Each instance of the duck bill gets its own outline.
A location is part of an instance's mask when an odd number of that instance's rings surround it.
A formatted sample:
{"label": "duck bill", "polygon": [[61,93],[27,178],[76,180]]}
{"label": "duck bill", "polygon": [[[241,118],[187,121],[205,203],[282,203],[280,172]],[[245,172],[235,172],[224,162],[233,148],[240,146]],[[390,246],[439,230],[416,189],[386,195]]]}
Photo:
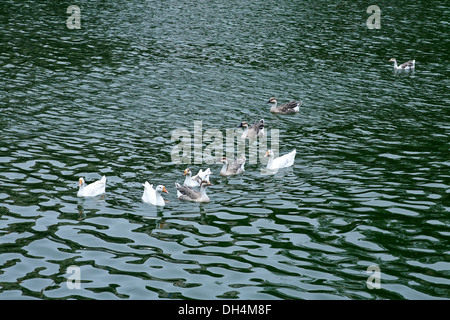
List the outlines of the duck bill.
{"label": "duck bill", "polygon": [[187,175],[188,174],[187,171],[188,173],[187,169],[185,170],[184,171],[183,175]]}
{"label": "duck bill", "polygon": [[79,186],[83,185],[82,184],[82,179],[80,177],[79,182]]}
{"label": "duck bill", "polygon": [[264,157],[269,157],[269,151],[266,151],[266,155],[265,153]]}
{"label": "duck bill", "polygon": [[166,193],[169,193],[165,187],[163,187],[162,191]]}

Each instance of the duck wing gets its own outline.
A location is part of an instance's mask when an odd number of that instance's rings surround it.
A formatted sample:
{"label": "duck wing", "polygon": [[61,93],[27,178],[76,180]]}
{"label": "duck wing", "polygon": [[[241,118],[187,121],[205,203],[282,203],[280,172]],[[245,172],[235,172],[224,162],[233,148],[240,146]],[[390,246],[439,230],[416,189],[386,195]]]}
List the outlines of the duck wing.
{"label": "duck wing", "polygon": [[142,196],[142,200],[145,202],[153,204],[157,203],[156,202],[156,191],[153,187],[153,184],[149,184],[146,180],[145,184],[143,184],[144,188],[144,192]]}
{"label": "duck wing", "polygon": [[190,187],[196,187],[200,186],[200,184],[202,180],[202,178],[201,178],[204,174],[202,169],[200,169],[197,175],[196,175],[191,178],[191,185],[187,185]]}
{"label": "duck wing", "polygon": [[201,194],[197,191],[192,189],[192,188],[186,186],[182,186],[177,183],[175,185],[178,192],[178,198],[185,200],[194,200],[198,198],[200,198]]}
{"label": "duck wing", "polygon": [[84,193],[91,196],[99,195],[100,194],[105,193],[106,183],[106,178],[104,175],[101,179],[90,184],[85,186],[84,189]]}
{"label": "duck wing", "polygon": [[292,166],[294,163],[295,156],[296,152],[296,150],[293,150],[293,151],[289,153],[277,158],[273,160],[273,166],[277,168],[282,168]]}
{"label": "duck wing", "polygon": [[230,164],[229,165],[227,171],[233,172],[234,173],[238,173],[243,172],[244,168],[243,168],[246,161],[246,157],[244,156],[234,160],[234,162]]}
{"label": "duck wing", "polygon": [[279,112],[288,113],[292,113],[296,112],[295,109],[296,108],[300,107],[302,104],[302,102],[294,101],[290,101],[292,102],[289,102],[280,106],[278,109],[281,111]]}
{"label": "duck wing", "polygon": [[212,173],[210,169],[211,168],[209,168],[204,171],[200,170],[200,171],[203,171],[198,173],[198,175],[199,179],[198,182],[200,186],[201,181],[205,180],[209,182],[209,175],[213,174]]}
{"label": "duck wing", "polygon": [[407,68],[413,68],[415,63],[415,60],[410,60],[400,65],[400,68],[404,69]]}
{"label": "duck wing", "polygon": [[255,138],[257,136],[259,131],[258,123],[257,121],[250,127],[249,128],[247,132],[247,138]]}

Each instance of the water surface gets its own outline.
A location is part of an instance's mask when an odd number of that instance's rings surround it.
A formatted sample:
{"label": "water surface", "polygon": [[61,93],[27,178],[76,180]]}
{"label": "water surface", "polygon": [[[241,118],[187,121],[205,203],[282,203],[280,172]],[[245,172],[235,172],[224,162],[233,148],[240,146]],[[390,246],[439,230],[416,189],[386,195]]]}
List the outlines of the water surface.
{"label": "water surface", "polygon": [[[449,225],[450,163],[449,61],[448,57],[449,7],[440,1],[381,2],[381,30],[367,30],[366,5],[336,1],[213,1],[193,3],[188,1],[117,1],[112,4],[78,0],[81,11],[81,29],[67,29],[67,4],[51,1],[3,1],[1,10],[0,77],[0,299],[434,299],[450,297]],[[279,153],[297,150],[295,165],[274,175],[261,175],[262,163],[247,164],[245,174],[229,178],[219,177],[220,164],[180,164],[172,162],[171,153],[177,142],[170,140],[175,129],[187,129],[194,136],[194,121],[202,121],[202,130],[217,129],[224,134],[242,121],[253,122],[264,117],[268,130],[279,129]],[[188,166],[195,172],[211,166],[210,204],[185,203],[177,199],[174,183],[183,181],[182,171]],[[76,197],[78,177],[83,176],[89,184],[104,175],[108,177],[107,194],[89,200]],[[157,208],[141,202],[144,181],[168,187],[166,207]],[[281,101],[303,100],[299,114],[288,116],[270,114],[266,101],[274,95]],[[416,72],[396,74],[388,60],[394,56],[401,62],[416,58]],[[367,289],[368,266],[377,265],[381,273],[381,289]],[[81,268],[81,289],[68,289],[69,265]]]}

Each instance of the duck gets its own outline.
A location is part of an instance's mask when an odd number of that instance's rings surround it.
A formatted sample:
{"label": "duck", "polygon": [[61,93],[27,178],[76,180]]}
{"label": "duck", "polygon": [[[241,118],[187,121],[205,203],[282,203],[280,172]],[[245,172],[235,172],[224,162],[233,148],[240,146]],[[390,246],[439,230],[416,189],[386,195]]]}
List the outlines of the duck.
{"label": "duck", "polygon": [[265,123],[263,118],[259,122],[257,121],[251,126],[249,128],[249,124],[245,121],[241,123],[238,127],[240,127],[244,128],[244,131],[241,137],[243,139],[255,139],[258,137],[263,137],[265,133],[264,132],[264,127]]}
{"label": "duck", "polygon": [[267,150],[265,157],[269,157],[269,160],[267,164],[267,169],[272,170],[274,170],[282,168],[293,166],[296,153],[296,149],[295,149],[289,153],[279,157],[275,158],[274,159],[274,154],[272,150]]}
{"label": "duck", "polygon": [[276,98],[272,97],[267,103],[272,104],[270,110],[272,113],[289,114],[295,113],[299,112],[299,109],[302,104],[302,101],[292,101],[282,105],[278,106],[277,105],[278,102]]}
{"label": "duck", "polygon": [[149,184],[148,180],[143,184],[144,188],[144,191],[142,197],[143,202],[151,204],[157,206],[165,206],[165,199],[161,196],[161,192],[169,193],[166,188],[162,185],[158,185],[155,190],[153,187],[153,184]]}
{"label": "duck", "polygon": [[204,180],[200,183],[200,191],[195,190],[192,188],[187,186],[183,186],[176,182],[175,181],[175,186],[177,190],[177,195],[178,199],[187,201],[191,201],[195,202],[202,203],[210,202],[210,199],[206,193],[206,187],[209,186],[214,185],[208,181]]}
{"label": "duck", "polygon": [[410,60],[404,63],[399,66],[398,67],[397,62],[395,58],[392,58],[388,61],[390,62],[394,62],[394,70],[413,70],[415,67],[415,60]]}
{"label": "duck", "polygon": [[190,187],[199,187],[202,180],[205,180],[209,182],[209,177],[212,173],[210,169],[211,168],[209,168],[204,171],[201,168],[198,173],[198,174],[192,177],[192,173],[190,169],[188,167],[186,170],[185,168],[183,175],[187,176],[186,177],[184,182],[183,185]]}
{"label": "duck", "polygon": [[106,176],[104,176],[99,180],[94,182],[88,185],[87,186],[83,177],[79,177],[79,189],[77,195],[79,197],[94,197],[105,193],[106,191]]}
{"label": "duck", "polygon": [[246,157],[244,155],[241,157],[236,159],[232,162],[230,163],[228,159],[225,157],[220,158],[220,162],[224,164],[220,172],[221,177],[222,176],[227,176],[240,174],[244,172],[245,172],[244,166],[246,161]]}

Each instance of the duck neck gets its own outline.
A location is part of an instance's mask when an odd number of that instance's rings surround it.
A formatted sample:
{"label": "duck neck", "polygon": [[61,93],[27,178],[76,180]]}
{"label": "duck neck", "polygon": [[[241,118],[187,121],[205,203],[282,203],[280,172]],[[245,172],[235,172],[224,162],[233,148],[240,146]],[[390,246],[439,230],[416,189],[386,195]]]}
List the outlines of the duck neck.
{"label": "duck neck", "polygon": [[186,177],[184,183],[185,184],[190,184],[191,180],[191,175],[186,175]]}
{"label": "duck neck", "polygon": [[200,190],[201,198],[206,198],[210,199],[209,198],[206,193],[206,188],[204,184],[203,183],[200,187]]}
{"label": "duck neck", "polygon": [[155,193],[156,203],[159,204],[164,204],[164,200],[161,195],[161,192],[158,190],[156,190]]}
{"label": "duck neck", "polygon": [[270,110],[275,110],[277,107],[277,101],[273,102],[272,101],[271,108]]}
{"label": "duck neck", "polygon": [[274,156],[272,153],[270,156],[269,154],[269,159],[267,165],[267,167],[271,167],[273,163]]}
{"label": "duck neck", "polygon": [[398,69],[398,65],[396,60],[394,60],[394,69]]}
{"label": "duck neck", "polygon": [[227,170],[228,166],[228,162],[224,162],[223,165],[222,170],[221,168],[221,173],[224,174]]}

